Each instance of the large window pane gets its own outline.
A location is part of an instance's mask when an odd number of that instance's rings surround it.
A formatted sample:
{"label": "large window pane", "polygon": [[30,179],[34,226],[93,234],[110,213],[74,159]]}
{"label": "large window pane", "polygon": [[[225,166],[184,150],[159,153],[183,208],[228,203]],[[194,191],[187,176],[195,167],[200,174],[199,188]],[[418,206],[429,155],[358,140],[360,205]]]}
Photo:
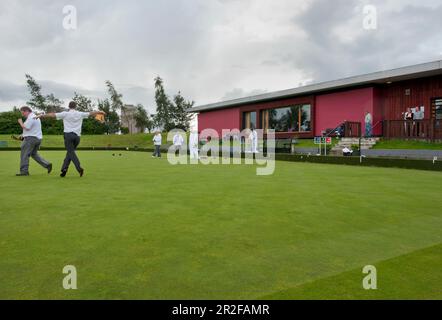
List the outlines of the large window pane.
{"label": "large window pane", "polygon": [[269,110],[269,129],[273,129],[277,132],[291,132],[296,131],[296,127],[295,120],[297,116],[296,107],[286,107],[288,108],[273,109]]}
{"label": "large window pane", "polygon": [[442,99],[436,99],[434,100],[435,112],[435,119],[438,120],[442,120]]}
{"label": "large window pane", "polygon": [[298,105],[296,106],[265,110],[261,112],[262,129],[266,130],[269,129],[273,129],[277,132],[307,132],[311,131],[311,105]]}
{"label": "large window pane", "polygon": [[257,112],[245,112],[243,115],[243,129],[251,129],[252,127],[256,129],[257,127]]}
{"label": "large window pane", "polygon": [[303,105],[300,111],[301,124],[300,131],[303,132],[310,132],[311,130],[311,106],[309,105]]}

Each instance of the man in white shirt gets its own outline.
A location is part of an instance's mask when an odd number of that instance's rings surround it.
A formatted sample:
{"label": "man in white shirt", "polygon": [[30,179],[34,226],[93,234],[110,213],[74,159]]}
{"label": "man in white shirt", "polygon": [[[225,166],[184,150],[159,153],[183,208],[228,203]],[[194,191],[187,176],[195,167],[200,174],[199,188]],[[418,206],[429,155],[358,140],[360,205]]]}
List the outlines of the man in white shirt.
{"label": "man in white shirt", "polygon": [[41,117],[55,118],[58,120],[63,120],[64,130],[64,140],[67,153],[62,167],[60,176],[65,177],[67,173],[71,160],[82,178],[85,170],[81,167],[80,162],[76,154],[76,150],[80,142],[80,138],[81,134],[83,119],[101,114],[101,115],[105,115],[105,113],[101,111],[91,112],[80,112],[76,110],[76,104],[73,100],[69,104],[69,111],[65,112],[57,113],[51,113],[44,115],[38,116]]}
{"label": "man in white shirt", "polygon": [[184,139],[180,133],[178,132],[174,135],[173,139],[173,143],[175,150],[176,151],[180,151],[184,143]]}
{"label": "man in white shirt", "polygon": [[154,144],[155,148],[154,152],[152,156],[152,157],[156,157],[161,158],[161,151],[162,137],[161,132],[157,131],[153,139]]}
{"label": "man in white shirt", "polygon": [[199,149],[198,151],[199,143],[199,136],[197,131],[196,130],[192,130],[189,137],[189,141],[190,155],[191,159],[198,160],[199,158]]}
{"label": "man in white shirt", "polygon": [[252,127],[250,137],[249,137],[251,141],[251,152],[256,154],[259,153],[258,144],[258,133],[255,128]]}
{"label": "man in white shirt", "polygon": [[344,156],[352,156],[353,154],[353,150],[352,150],[347,147],[345,147],[342,151]]}
{"label": "man in white shirt", "polygon": [[23,135],[22,133],[23,140],[21,146],[21,152],[20,173],[15,176],[29,176],[29,159],[31,156],[34,160],[48,171],[48,175],[52,170],[52,164],[47,161],[39,155],[38,151],[40,147],[41,143],[43,137],[41,127],[41,123],[40,119],[35,119],[35,115],[29,107],[25,106],[20,109],[22,116],[26,118],[25,122],[20,118],[18,121],[23,130]]}

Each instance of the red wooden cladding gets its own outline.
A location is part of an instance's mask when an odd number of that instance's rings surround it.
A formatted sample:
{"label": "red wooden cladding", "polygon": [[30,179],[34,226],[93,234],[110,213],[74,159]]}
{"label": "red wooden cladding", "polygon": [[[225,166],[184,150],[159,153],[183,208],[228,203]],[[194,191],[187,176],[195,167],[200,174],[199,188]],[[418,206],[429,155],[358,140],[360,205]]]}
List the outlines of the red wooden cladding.
{"label": "red wooden cladding", "polygon": [[403,112],[407,112],[407,108],[413,108],[419,106],[425,106],[425,119],[430,119],[431,115],[432,99],[438,98],[442,98],[442,76],[431,77],[394,83],[380,87],[381,104],[381,108],[383,111],[383,118],[386,120],[403,120]]}

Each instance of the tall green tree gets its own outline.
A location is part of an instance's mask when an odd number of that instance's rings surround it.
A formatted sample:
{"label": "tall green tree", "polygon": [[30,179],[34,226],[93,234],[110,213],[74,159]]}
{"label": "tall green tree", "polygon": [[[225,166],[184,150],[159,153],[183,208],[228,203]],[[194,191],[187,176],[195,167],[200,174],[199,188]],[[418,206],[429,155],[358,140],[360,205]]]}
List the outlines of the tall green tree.
{"label": "tall green tree", "polygon": [[154,118],[155,127],[156,126],[163,129],[163,130],[170,131],[174,129],[175,125],[173,117],[173,112],[174,106],[165,92],[163,81],[159,76],[155,80],[155,92],[156,110],[156,114]]}
{"label": "tall green tree", "polygon": [[111,81],[108,80],[105,82],[108,90],[108,93],[110,97],[111,108],[114,110],[119,111],[121,111],[124,106],[123,99],[122,101],[123,95],[119,93],[118,93]]}
{"label": "tall green tree", "polygon": [[48,113],[51,112],[58,112],[62,111],[62,107],[63,102],[57,98],[52,93],[48,95],[44,96],[42,93],[42,88],[33,77],[28,74],[25,75],[27,84],[31,97],[31,99],[27,103],[31,108]]}
{"label": "tall green tree", "polygon": [[105,120],[105,130],[107,134],[114,134],[120,131],[120,119],[117,111],[112,108],[109,99],[104,99],[106,100],[98,100],[98,108],[100,111],[104,111],[106,113]]}
{"label": "tall green tree", "polygon": [[22,128],[18,125],[17,120],[18,119],[22,117],[22,116],[18,108],[14,107],[12,111],[5,112],[1,112],[0,115],[0,134],[21,134],[22,132]]}
{"label": "tall green tree", "polygon": [[79,94],[76,92],[75,91],[73,101],[76,102],[77,106],[77,110],[83,112],[89,112],[93,111],[94,107],[94,106],[91,100],[87,97],[81,94]]}
{"label": "tall green tree", "polygon": [[134,120],[135,118],[137,128],[142,132],[146,131],[144,130],[147,129],[150,133],[153,128],[153,121],[152,121],[150,116],[142,104],[138,104],[136,108],[137,108],[136,112],[134,115]]}
{"label": "tall green tree", "polygon": [[[105,83],[107,87],[109,96],[110,96],[108,101],[110,104],[110,108],[109,119],[111,122],[110,127],[111,133],[117,133],[121,128],[120,118],[118,115],[118,111],[123,117],[127,113],[123,112],[124,110],[123,95],[118,92],[114,86],[111,81],[107,80]],[[117,123],[117,118],[118,120],[118,126]]]}
{"label": "tall green tree", "polygon": [[175,127],[182,130],[187,131],[189,130],[192,117],[192,114],[188,112],[194,105],[194,101],[187,101],[181,94],[181,92],[177,92],[179,93],[174,97],[173,120],[174,118]]}
{"label": "tall green tree", "polygon": [[62,107],[63,101],[57,98],[51,93],[52,94],[47,95],[46,98],[46,108],[45,112],[60,112],[64,109]]}
{"label": "tall green tree", "polygon": [[26,78],[27,86],[29,90],[31,96],[31,100],[30,100],[26,103],[32,108],[37,109],[43,112],[46,108],[46,104],[45,98],[42,94],[41,91],[41,87],[33,77],[27,74],[25,76]]}

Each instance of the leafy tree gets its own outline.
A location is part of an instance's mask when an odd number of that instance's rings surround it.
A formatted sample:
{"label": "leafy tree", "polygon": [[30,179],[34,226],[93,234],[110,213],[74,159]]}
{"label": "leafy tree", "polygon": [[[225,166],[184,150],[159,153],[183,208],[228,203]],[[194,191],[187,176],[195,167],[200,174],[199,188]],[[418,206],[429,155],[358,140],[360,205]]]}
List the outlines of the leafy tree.
{"label": "leafy tree", "polygon": [[109,80],[105,82],[108,89],[108,93],[110,97],[110,100],[108,99],[105,100],[109,107],[109,112],[105,111],[108,115],[107,117],[109,122],[109,133],[117,133],[120,129],[120,118],[118,114],[118,110],[123,115],[124,104],[122,100],[122,94],[118,93],[113,84]]}
{"label": "leafy tree", "polygon": [[124,104],[122,100],[122,94],[119,94],[112,83],[109,80],[105,82],[108,89],[108,92],[110,96],[111,108],[116,111],[120,111],[123,109],[124,105]]}
{"label": "leafy tree", "polygon": [[0,113],[0,134],[21,134],[22,132],[22,128],[18,125],[17,120],[22,117],[21,113],[20,113],[19,109],[15,108],[12,111]]}
{"label": "leafy tree", "polygon": [[25,76],[27,80],[26,80],[29,91],[31,95],[32,99],[26,103],[33,108],[47,113],[52,112],[58,112],[62,111],[62,106],[63,102],[55,97],[52,93],[46,96],[43,95],[41,91],[41,87],[33,77],[27,74]]}
{"label": "leafy tree", "polygon": [[174,97],[174,102],[173,115],[175,126],[176,128],[181,129],[185,131],[188,131],[190,127],[190,122],[192,118],[192,114],[188,112],[194,105],[194,101],[186,101],[184,97],[181,94],[181,92],[177,92],[179,93]]}
{"label": "leafy tree", "polygon": [[93,118],[88,118],[83,121],[82,133],[92,135],[98,135],[107,133],[107,128],[105,123],[102,123]]}
{"label": "leafy tree", "polygon": [[37,109],[41,111],[45,111],[46,107],[46,100],[44,96],[42,95],[41,90],[41,86],[30,75],[26,74],[25,76],[27,80],[26,80],[28,88],[30,92],[32,99],[26,103],[32,108],[33,108]]}
{"label": "leafy tree", "polygon": [[142,104],[138,104],[136,108],[137,108],[136,112],[134,116],[136,123],[137,128],[142,132],[146,131],[145,130],[146,128],[150,132],[153,128],[153,121],[152,121],[150,116]]}
{"label": "leafy tree", "polygon": [[116,110],[113,110],[111,106],[111,102],[107,99],[103,100],[98,100],[98,108],[100,111],[104,111],[106,113],[105,120],[105,132],[108,134],[112,134],[117,133],[120,129],[120,119],[118,114]]}
{"label": "leafy tree", "polygon": [[46,99],[46,110],[43,110],[48,113],[51,112],[60,112],[64,109],[62,107],[63,101],[62,101],[57,98],[51,93],[52,94],[47,95],[45,99]]}
{"label": "leafy tree", "polygon": [[81,94],[79,94],[76,92],[75,91],[73,101],[76,102],[77,106],[77,110],[83,112],[89,112],[93,111],[94,107],[94,106],[91,100],[87,97]]}
{"label": "leafy tree", "polygon": [[157,112],[154,118],[154,122],[157,127],[160,127],[167,131],[178,129],[188,130],[189,129],[192,116],[189,111],[194,105],[194,101],[188,101],[182,96],[181,92],[174,96],[173,101],[170,100],[165,91],[163,81],[159,76],[155,80],[155,98],[157,106]]}
{"label": "leafy tree", "polygon": [[163,81],[159,76],[155,80],[155,99],[157,107],[156,110],[156,114],[154,118],[154,122],[156,126],[165,130],[170,131],[174,129],[175,125],[173,117],[173,108],[174,110],[173,104],[165,92]]}

